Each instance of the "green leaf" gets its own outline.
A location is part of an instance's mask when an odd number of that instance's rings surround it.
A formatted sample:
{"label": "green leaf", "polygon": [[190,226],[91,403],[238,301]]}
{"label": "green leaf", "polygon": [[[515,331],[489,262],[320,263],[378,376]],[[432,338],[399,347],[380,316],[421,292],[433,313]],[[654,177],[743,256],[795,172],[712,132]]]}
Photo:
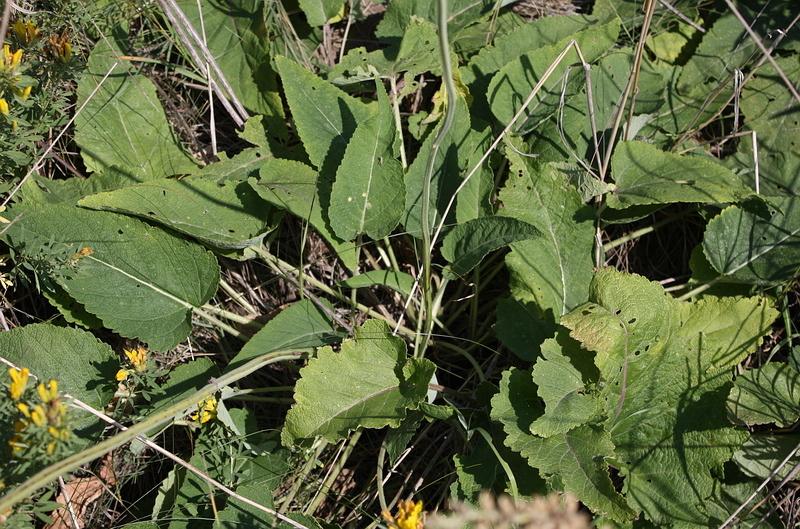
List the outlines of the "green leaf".
{"label": "green leaf", "polygon": [[276,226],[267,222],[274,217],[274,212],[267,202],[261,199],[254,189],[245,182],[230,182],[219,184],[202,178],[194,177],[179,180],[169,179],[152,180],[145,183],[87,197],[80,201],[79,205],[95,209],[114,211],[143,217],[195,238],[204,243],[214,247],[226,249],[241,249],[256,243]]}
{"label": "green leaf", "polygon": [[[429,71],[438,71],[440,64],[440,56],[438,38],[435,25],[419,19],[412,19],[403,36],[402,42],[382,49],[367,53],[366,48],[361,47],[350,50],[328,75],[326,79],[337,85],[343,85],[373,80],[377,74],[382,77],[394,77],[403,72],[408,72],[413,78]],[[403,87],[402,93],[409,93],[420,83],[414,82],[409,86]]]}
{"label": "green leaf", "polygon": [[338,354],[329,347],[320,348],[317,358],[312,359],[301,371],[302,378],[296,383],[295,396],[296,404],[289,410],[282,433],[282,442],[290,446],[296,439],[320,436],[331,442],[337,441],[356,428],[380,428],[385,426],[398,427],[406,415],[406,409],[416,409],[426,396],[435,367],[430,361],[422,359],[407,359],[405,344],[401,338],[393,336],[385,323],[375,320],[369,320],[356,330],[354,339],[344,342]]}
{"label": "green leaf", "polygon": [[[592,63],[616,43],[620,28],[619,20],[615,20],[601,27],[587,29],[563,39],[554,46],[543,47],[520,56],[507,64],[496,73],[488,87],[489,101],[493,114],[504,125],[509,124],[544,73],[564,49],[570,40],[574,39],[578,44],[586,61]],[[573,47],[564,57],[548,79],[540,92],[523,113],[512,130],[521,134],[531,130],[539,123],[555,112],[559,105],[561,89],[561,79],[569,66],[581,61]],[[543,103],[547,97],[547,104]]]}
{"label": "green leaf", "polygon": [[[396,0],[389,4],[386,11],[375,32],[376,36],[380,39],[388,42],[392,42],[400,39],[409,25],[416,16],[431,23],[437,23],[437,3],[426,0]],[[483,14],[489,13],[494,6],[495,0],[453,0],[448,3],[450,17],[448,19],[449,31],[455,34],[458,30],[476,20]]]}
{"label": "green leaf", "polygon": [[137,338],[147,343],[151,349],[162,351],[172,348],[186,338],[191,330],[191,310],[201,306],[215,294],[219,277],[219,267],[213,255],[203,248],[159,227],[149,225],[137,219],[108,212],[86,210],[69,206],[56,206],[25,211],[24,222],[15,223],[6,231],[5,240],[16,247],[39,248],[50,243],[68,259],[77,249],[88,247],[93,253],[79,259],[74,274],[58,280],[66,291],[90,312],[98,316],[107,327],[128,338]]}
{"label": "green leaf", "polygon": [[[21,368],[25,367],[43,383],[55,378],[60,390],[96,409],[102,410],[112,399],[116,385],[115,375],[119,367],[119,361],[109,346],[85,331],[42,323],[26,325],[0,333],[0,355],[6,360]],[[70,414],[75,420],[75,432],[83,441],[92,442],[101,434],[104,425],[98,425],[99,420],[94,416],[76,407],[70,407]],[[29,384],[35,383],[30,379]]]}
{"label": "green leaf", "polygon": [[[183,0],[178,4],[186,19],[202,39],[242,105],[251,112],[259,115],[258,119],[265,119],[273,136],[284,136],[286,132],[285,119],[275,73],[270,64],[270,40],[264,29],[263,3],[258,0],[234,0],[230,2],[218,0],[201,3]],[[194,65],[203,69],[206,65]]]}
{"label": "green leaf", "polygon": [[531,466],[554,485],[574,493],[580,500],[594,511],[607,514],[616,521],[631,521],[635,515],[622,496],[614,490],[605,459],[613,454],[614,447],[609,435],[600,428],[581,426],[563,434],[543,438],[530,434],[530,427],[541,415],[541,406],[536,395],[536,387],[529,373],[513,368],[503,374],[499,393],[492,398],[492,418],[501,422],[507,434],[506,445],[523,455]]}
{"label": "green leaf", "polygon": [[138,183],[140,179],[134,177],[130,171],[117,167],[110,167],[103,172],[94,174],[87,178],[75,177],[59,180],[53,180],[35,175],[25,181],[20,190],[23,202],[32,202],[40,204],[62,205],[76,205],[79,200],[87,196],[101,192],[120,188]]}
{"label": "green leaf", "polygon": [[281,77],[288,104],[300,138],[312,164],[322,171],[325,177],[332,176],[344,156],[346,148],[358,125],[373,114],[366,105],[288,59],[278,56],[275,60]]}
{"label": "green leaf", "polygon": [[[586,423],[598,413],[600,407],[596,396],[589,392],[582,374],[561,351],[561,347],[553,337],[542,344],[542,357],[534,366],[532,372],[532,381],[538,385],[538,395],[544,400],[546,413],[531,424],[530,429],[533,434],[543,437],[550,437],[557,434],[565,434],[574,428]],[[576,343],[573,347],[573,354],[580,350]]]}
{"label": "green leaf", "polygon": [[[460,176],[466,169],[466,162],[474,151],[474,147],[483,141],[486,132],[478,132],[471,128],[470,116],[465,99],[460,94],[457,98],[455,118],[436,153],[431,180],[429,223],[432,232],[436,229],[447,206],[461,182]],[[422,196],[427,162],[442,121],[426,138],[417,156],[411,164],[406,175],[406,203],[403,224],[406,230],[415,237],[421,237],[422,223]],[[448,215],[447,222],[451,222],[455,212],[451,210]]]}
{"label": "green leaf", "polygon": [[324,178],[320,178],[318,172],[307,165],[299,162],[273,158],[262,166],[259,179],[249,178],[248,182],[264,200],[281,209],[285,210],[309,223],[328,243],[348,269],[355,270],[358,266],[354,244],[337,237],[324,214],[323,203],[330,194],[330,184]]}
{"label": "green leaf", "polygon": [[[226,373],[241,366],[249,361],[261,355],[275,351],[298,349],[312,349],[341,340],[339,334],[334,330],[331,315],[310,300],[301,300],[289,306],[272,319],[247,342],[226,368]],[[334,309],[326,303],[329,309]]]}
{"label": "green leaf", "polygon": [[709,521],[701,506],[713,492],[719,470],[746,438],[746,432],[732,428],[726,417],[725,407],[732,366],[754,350],[778,313],[754,299],[683,304],[667,296],[659,284],[609,269],[596,272],[590,293],[590,301],[562,318],[562,322],[583,347],[595,352],[595,362],[600,370],[599,396],[604,401],[608,418],[605,424],[616,446],[614,464],[625,478],[623,490],[630,504],[657,524],[708,525]]}
{"label": "green leaf", "polygon": [[617,146],[611,160],[616,188],[608,198],[607,204],[614,209],[622,209],[629,206],[647,204],[664,204],[684,202],[715,203],[727,203],[736,202],[752,193],[733,172],[713,161],[695,157],[685,156],[664,152],[652,145],[642,142],[621,142]]}
{"label": "green leaf", "polygon": [[[506,185],[500,190],[500,198],[504,205],[502,215],[512,217],[532,225],[545,235],[536,239],[513,243],[506,260],[510,275],[511,295],[523,305],[534,304],[525,311],[533,318],[542,322],[530,330],[533,335],[540,334],[539,329],[551,329],[561,316],[588,298],[588,287],[592,277],[592,253],[594,245],[594,215],[590,207],[583,204],[577,191],[566,183],[560,172],[549,165],[541,165],[508,149],[506,155],[511,163],[511,169]],[[498,314],[498,325],[505,326],[505,315]],[[528,348],[535,348],[539,343],[529,343]]]}
{"label": "green leaf", "polygon": [[499,300],[496,315],[497,320],[493,328],[504,345],[525,361],[532,362],[538,358],[540,351],[540,345],[548,338],[554,335],[558,327],[557,319],[551,310],[544,311],[537,303],[530,301],[523,301],[511,298]]}
{"label": "green leaf", "polygon": [[[745,473],[763,480],[768,478],[800,443],[800,435],[782,435],[754,434],[746,441],[740,450],[734,454],[733,459]],[[796,464],[800,464],[800,454],[795,453],[776,475],[774,480],[783,480]]]}
{"label": "green leaf", "polygon": [[690,304],[681,304],[679,310],[680,322],[676,337],[680,339],[688,354],[698,356],[709,369],[726,368],[740,363],[759,346],[762,337],[769,333],[777,314],[767,299],[757,298],[707,297]]}
{"label": "green leaf", "polygon": [[463,277],[482,261],[488,253],[518,241],[536,238],[542,236],[541,232],[535,227],[525,222],[509,217],[500,217],[494,216],[476,219],[459,225],[454,228],[444,237],[441,248],[442,256],[452,264],[445,270],[445,276],[451,279]]}
{"label": "green leaf", "polygon": [[708,223],[703,242],[703,251],[714,269],[726,279],[732,281],[767,286],[779,284],[789,280],[797,273],[800,261],[800,197],[777,198],[770,198],[770,207],[754,201],[748,202],[741,206],[728,208]]}
{"label": "green leaf", "polygon": [[737,378],[730,394],[728,405],[729,412],[740,421],[748,425],[775,423],[782,428],[787,428],[796,422],[800,416],[800,375],[787,364],[771,362],[758,368],[750,370]]}
{"label": "green leaf", "polygon": [[403,211],[405,194],[402,165],[390,154],[395,135],[395,123],[392,108],[385,90],[378,81],[378,111],[375,116],[359,124],[350,141],[337,171],[336,180],[332,187],[329,212],[332,226],[337,236],[345,241],[355,239],[357,235],[366,234],[375,239],[380,239],[390,234],[398,224]]}
{"label": "green leaf", "polygon": [[[741,109],[746,118],[746,126],[757,133],[759,179],[758,188],[762,194],[778,196],[787,195],[800,196],[800,151],[797,147],[800,143],[800,131],[797,126],[796,116],[800,113],[800,105],[781,81],[777,80],[777,74],[773,65],[766,63],[758,69],[756,76],[746,83],[742,90]],[[727,165],[736,171],[752,188],[756,189],[752,135],[741,137],[737,153]],[[790,57],[777,58],[776,62],[788,79],[797,79],[800,74],[800,66],[794,54]]]}
{"label": "green leaf", "polygon": [[415,280],[411,275],[401,272],[389,270],[373,270],[364,273],[355,275],[339,283],[340,286],[348,288],[362,288],[377,285],[382,285],[399,292],[406,297],[410,295]]}
{"label": "green leaf", "polygon": [[344,6],[345,0],[299,0],[299,5],[306,16],[309,25],[314,26],[322,26],[329,20],[337,15]]}
{"label": "green leaf", "polygon": [[470,87],[470,92],[475,98],[473,110],[484,119],[489,119],[487,94],[490,81],[494,74],[507,64],[524,54],[555,42],[560,42],[578,32],[587,28],[593,21],[584,15],[565,15],[563,16],[543,17],[521,25],[510,33],[496,38],[492,46],[482,46],[479,52],[472,57],[467,65],[461,68],[463,81]]}
{"label": "green leaf", "polygon": [[[92,172],[103,172],[115,166],[125,171],[129,170],[139,181],[192,172],[199,165],[179,143],[172,131],[158,97],[153,83],[143,75],[134,73],[118,55],[123,54],[109,47],[110,39],[101,39],[93,49],[87,64],[88,73],[79,80],[77,89],[78,105],[89,100],[75,119],[75,139],[87,169]],[[115,69],[96,93],[90,97],[91,93],[114,65]]]}

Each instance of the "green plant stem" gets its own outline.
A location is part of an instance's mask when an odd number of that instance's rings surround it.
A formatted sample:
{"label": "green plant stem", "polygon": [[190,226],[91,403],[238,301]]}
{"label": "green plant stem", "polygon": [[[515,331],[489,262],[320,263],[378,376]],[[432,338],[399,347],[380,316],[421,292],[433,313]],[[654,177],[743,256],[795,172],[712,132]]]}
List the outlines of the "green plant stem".
{"label": "green plant stem", "polygon": [[483,437],[495,455],[499,463],[504,470],[508,478],[509,482],[510,493],[512,500],[516,502],[519,498],[519,494],[516,480],[510,466],[502,457],[494,445],[491,436],[482,428],[476,428],[475,430]]}
{"label": "green plant stem", "polygon": [[219,279],[219,284],[224,291],[230,296],[232,300],[238,304],[253,316],[257,316],[260,314],[258,310],[253,307],[244,297],[243,295],[231,286],[228,282],[223,279]]}
{"label": "green plant stem", "polygon": [[198,309],[194,310],[200,317],[207,318],[207,315],[202,314],[203,311],[209,312],[224,317],[224,318],[240,324],[249,326],[260,330],[264,325],[250,317],[245,316],[223,309],[208,304],[202,305],[202,312]]}
{"label": "green plant stem", "polygon": [[[306,281],[310,284],[329,295],[345,303],[350,303],[350,299],[342,293],[338,292],[311,276],[306,276]],[[265,261],[269,266],[277,265],[286,270],[294,272],[294,267],[278,258],[262,248],[252,247]],[[360,303],[356,303],[356,308],[373,318],[379,319],[386,322],[393,327],[397,326],[396,322]],[[414,334],[414,331],[404,326],[400,325],[399,330],[405,334],[410,336]],[[277,273],[282,273],[280,269],[273,268]]]}
{"label": "green plant stem", "polygon": [[305,514],[312,515],[327,496],[331,487],[340,474],[358,442],[363,432],[363,428],[358,428],[350,437],[341,455],[337,460],[334,466],[320,488],[317,492],[316,496],[309,506],[305,510]]}
{"label": "green plant stem", "polygon": [[433,326],[433,298],[431,280],[431,249],[430,209],[431,185],[436,156],[441,145],[454,120],[456,105],[456,93],[450,56],[447,0],[438,0],[438,26],[443,84],[445,89],[446,105],[446,110],[444,119],[433,142],[427,161],[424,176],[422,195],[421,217],[422,241],[422,260],[423,264],[421,288],[422,288],[424,310],[419,321],[418,329],[421,333],[419,345],[415,350],[415,357],[423,358]]}
{"label": "green plant stem", "polygon": [[282,513],[282,514],[286,512],[302,486],[306,481],[306,477],[310,475],[311,471],[319,457],[328,445],[328,442],[321,438],[320,437],[316,443],[313,455],[305,463],[300,471],[300,478],[295,480],[289,492],[281,501],[281,506],[278,512]]}
{"label": "green plant stem", "polygon": [[205,312],[193,307],[192,312],[196,315],[202,318],[219,328],[241,340],[246,342],[250,339],[247,335]]}
{"label": "green plant stem", "polygon": [[297,359],[306,355],[308,351],[278,351],[265,354],[226,374],[212,381],[201,389],[162,410],[156,412],[124,431],[118,433],[112,437],[82,451],[72,455],[38,472],[0,498],[0,513],[4,512],[30,497],[40,488],[54,481],[60,476],[67,473],[84,464],[96,459],[138,437],[145,436],[147,432],[188,413],[191,409],[196,408],[198,402],[265,366],[283,360]]}

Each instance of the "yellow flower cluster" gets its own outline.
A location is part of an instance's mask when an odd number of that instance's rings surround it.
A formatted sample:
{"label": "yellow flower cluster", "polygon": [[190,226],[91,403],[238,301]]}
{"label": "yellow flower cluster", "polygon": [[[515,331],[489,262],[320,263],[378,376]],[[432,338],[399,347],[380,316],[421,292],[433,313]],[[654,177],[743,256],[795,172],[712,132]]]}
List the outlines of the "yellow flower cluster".
{"label": "yellow flower cluster", "polygon": [[198,410],[190,417],[194,421],[198,421],[203,424],[217,417],[217,409],[218,403],[216,398],[212,395],[211,395],[198,403]]}
{"label": "yellow flower cluster", "polygon": [[388,510],[384,510],[382,514],[392,529],[424,529],[425,521],[424,523],[423,502],[404,501],[400,500],[398,504],[398,508],[396,517],[391,515]]}
{"label": "yellow flower cluster", "polygon": [[41,34],[39,30],[33,22],[19,19],[11,26],[17,38],[23,45],[27,46],[36,42],[41,38]]}
{"label": "yellow flower cluster", "polygon": [[[134,369],[134,371],[140,373],[146,371],[147,367],[147,350],[140,346],[133,350],[124,350],[123,352],[125,353]],[[132,372],[133,371],[126,369],[120,369],[116,375],[116,380],[121,381],[125,381]],[[89,253],[93,253],[90,250]]]}
{"label": "yellow flower cluster", "polygon": [[[23,417],[14,424],[15,436],[9,443],[14,451],[25,450],[30,444],[33,428],[45,428],[51,438],[48,443],[46,449],[48,454],[53,454],[59,441],[67,441],[71,435],[71,429],[68,423],[68,413],[67,406],[62,401],[59,394],[57,381],[52,379],[47,387],[42,383],[36,387],[41,404],[30,406],[23,402],[17,403],[17,408],[21,413]],[[12,377],[11,392],[12,399],[19,400],[25,388],[29,374],[27,368],[21,370],[13,369],[9,371]]]}
{"label": "yellow flower cluster", "polygon": [[10,396],[13,401],[19,401],[26,388],[30,372],[28,368],[24,368],[20,369],[16,368],[9,369],[9,374],[12,378],[12,382],[10,386]]}

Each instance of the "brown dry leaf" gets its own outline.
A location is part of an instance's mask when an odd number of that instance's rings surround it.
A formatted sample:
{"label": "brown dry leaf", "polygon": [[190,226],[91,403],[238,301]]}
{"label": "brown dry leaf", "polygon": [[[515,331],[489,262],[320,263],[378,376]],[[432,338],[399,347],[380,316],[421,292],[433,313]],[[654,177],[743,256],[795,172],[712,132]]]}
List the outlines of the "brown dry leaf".
{"label": "brown dry leaf", "polygon": [[[65,483],[66,492],[72,502],[72,508],[77,520],[78,527],[83,528],[86,524],[86,513],[95,501],[99,499],[106,490],[114,485],[116,479],[112,464],[111,454],[107,454],[103,461],[98,474],[94,476],[74,479]],[[73,525],[63,489],[55,500],[64,506],[50,514],[53,523],[45,525],[45,529],[76,529]]]}

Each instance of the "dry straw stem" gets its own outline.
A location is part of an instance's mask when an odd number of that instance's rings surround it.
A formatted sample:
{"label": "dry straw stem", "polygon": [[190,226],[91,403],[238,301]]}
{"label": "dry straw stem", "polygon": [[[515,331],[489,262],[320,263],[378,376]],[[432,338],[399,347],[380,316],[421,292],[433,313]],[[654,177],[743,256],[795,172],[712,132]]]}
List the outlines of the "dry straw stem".
{"label": "dry straw stem", "polygon": [[205,73],[209,71],[202,65],[207,64],[217,77],[222,87],[222,91],[214,79],[208,76],[209,85],[218,94],[218,98],[226,109],[238,127],[242,127],[250,116],[239,100],[204,41],[180,9],[174,0],[158,0],[159,4],[200,71]]}

